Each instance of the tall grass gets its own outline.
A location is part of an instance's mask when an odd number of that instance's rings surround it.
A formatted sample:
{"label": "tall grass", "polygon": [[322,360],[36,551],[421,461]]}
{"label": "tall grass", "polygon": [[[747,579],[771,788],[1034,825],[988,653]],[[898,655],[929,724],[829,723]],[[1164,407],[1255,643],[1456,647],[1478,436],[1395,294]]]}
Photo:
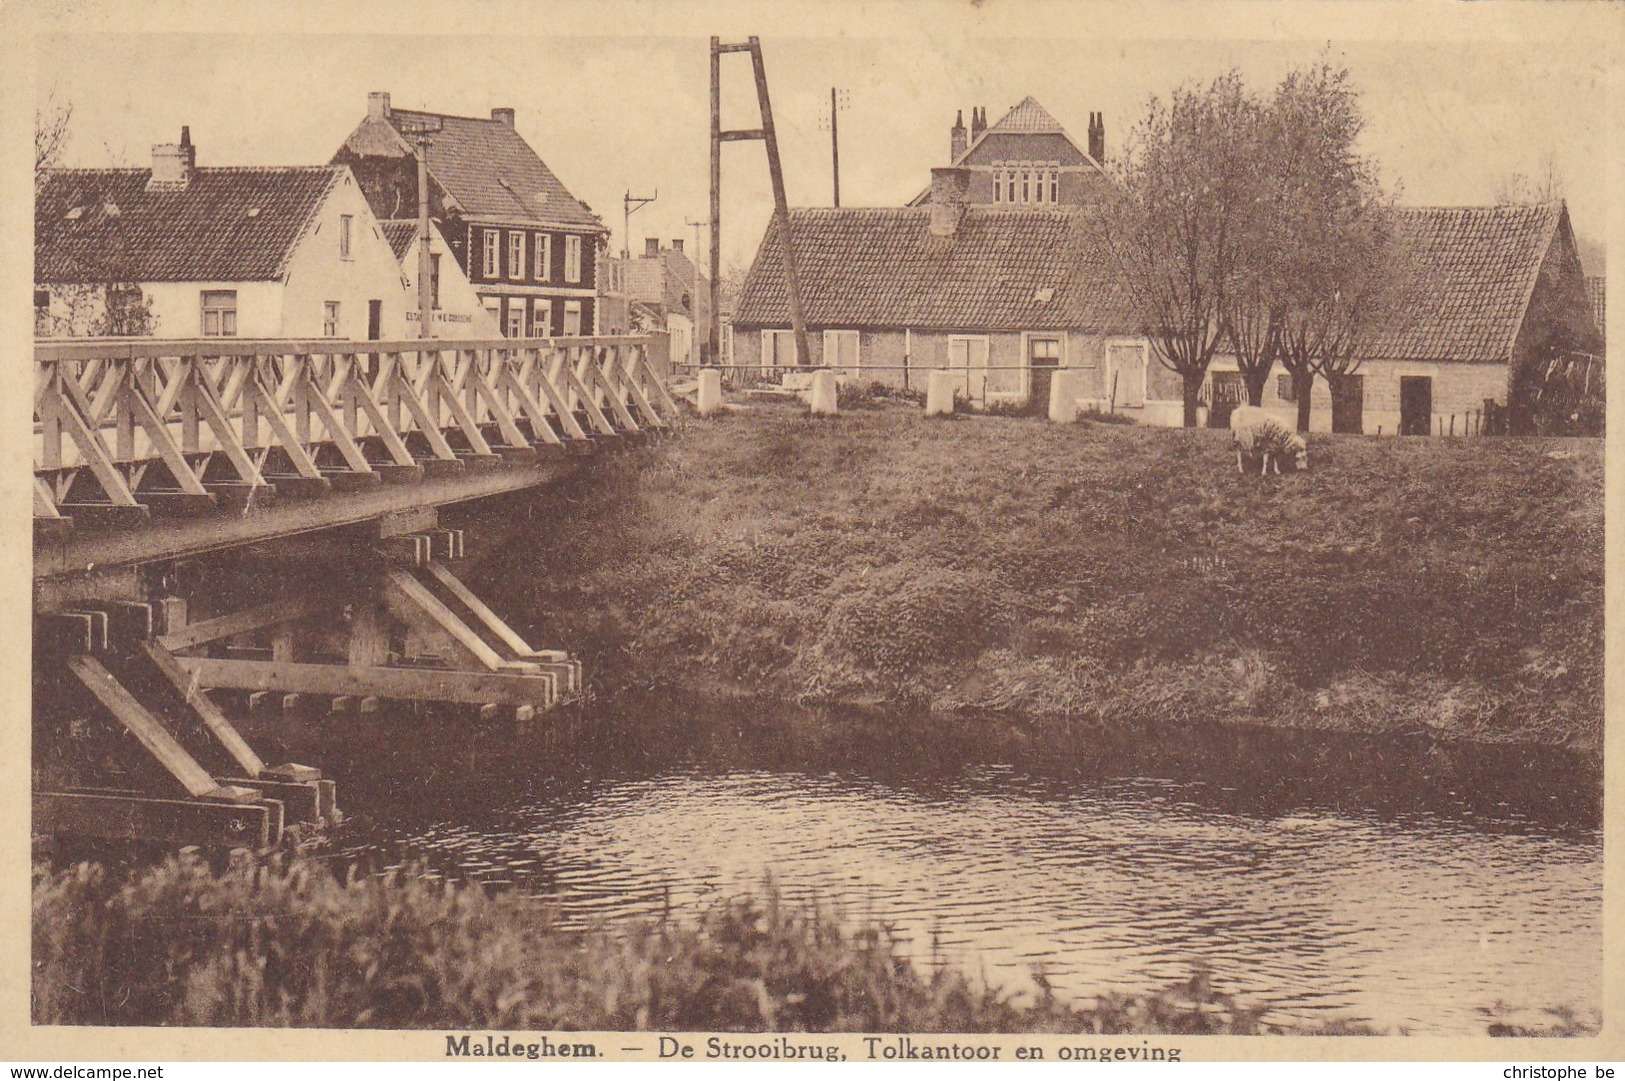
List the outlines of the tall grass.
{"label": "tall grass", "polygon": [[717,902],[692,919],[648,923],[621,931],[564,932],[540,905],[512,893],[489,894],[477,886],[431,882],[412,874],[336,877],[322,864],[297,858],[258,865],[245,860],[218,874],[196,857],[181,856],[121,880],[88,862],[56,872],[36,865],[33,894],[33,1019],[42,1024],[353,1027],[439,1029],[1179,1033],[1252,1033],[1278,1030],[1215,988],[1205,973],[1156,995],[1103,997],[1085,1008],[1063,1004],[1045,992],[1034,1002],[1019,1002],[946,967],[924,974],[904,957],[888,932],[875,926],[852,926],[819,907],[786,903],[769,887],[762,897]]}

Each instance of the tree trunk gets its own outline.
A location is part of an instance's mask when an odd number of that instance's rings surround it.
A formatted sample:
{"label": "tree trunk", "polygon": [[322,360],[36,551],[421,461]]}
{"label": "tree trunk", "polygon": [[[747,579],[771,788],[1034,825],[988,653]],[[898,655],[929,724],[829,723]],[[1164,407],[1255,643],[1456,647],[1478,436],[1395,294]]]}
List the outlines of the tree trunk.
{"label": "tree trunk", "polygon": [[1205,372],[1183,372],[1183,427],[1194,428],[1199,426],[1198,415],[1201,389],[1205,381]]}
{"label": "tree trunk", "polygon": [[1310,430],[1311,400],[1314,376],[1312,371],[1292,372],[1292,380],[1297,408],[1297,432],[1306,433]]}
{"label": "tree trunk", "polygon": [[1268,384],[1269,369],[1260,369],[1255,367],[1244,370],[1242,374],[1248,399],[1248,404],[1255,407],[1261,407],[1264,392]]}

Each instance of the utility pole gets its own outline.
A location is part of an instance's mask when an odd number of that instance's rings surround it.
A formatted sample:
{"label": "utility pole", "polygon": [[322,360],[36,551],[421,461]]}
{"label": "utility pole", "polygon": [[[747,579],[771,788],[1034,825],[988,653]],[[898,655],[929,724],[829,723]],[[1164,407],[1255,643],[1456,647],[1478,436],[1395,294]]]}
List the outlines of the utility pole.
{"label": "utility pole", "polygon": [[414,123],[407,130],[416,135],[416,149],[418,212],[418,240],[417,297],[420,326],[419,338],[432,338],[434,298],[431,245],[432,230],[429,215],[429,202],[427,161],[429,148],[433,145],[432,134],[442,130],[443,124],[438,118],[431,122]]}
{"label": "utility pole", "polygon": [[[720,325],[716,302],[720,262],[720,148],[723,141],[761,140],[765,143],[782,251],[791,319],[796,344],[798,365],[809,364],[810,356],[787,200],[759,37],[751,36],[746,43],[721,43],[719,38],[711,37],[712,171],[711,201],[712,211],[711,287],[712,307],[710,318],[709,343],[715,357]],[[748,52],[751,58],[757,94],[761,127],[756,129],[722,130],[720,120],[720,58],[723,53]]]}
{"label": "utility pole", "polygon": [[[691,261],[695,271],[696,278],[692,294],[695,319],[691,343],[691,363],[698,367],[701,358],[700,337],[701,331],[698,310],[700,302],[700,292],[698,279],[700,263],[699,251],[700,245],[700,229],[711,223],[703,220],[698,221],[685,219],[685,223],[694,229],[694,250]],[[707,312],[707,326],[711,321]],[[711,354],[715,364],[715,353]]]}
{"label": "utility pole", "polygon": [[630,258],[630,232],[629,221],[632,213],[657,200],[658,192],[658,187],[654,195],[647,197],[633,197],[627,189],[623,201],[623,237],[624,245],[622,255],[623,260]]}
{"label": "utility pole", "polygon": [[[839,144],[838,139],[838,113],[848,108],[850,99],[850,91],[832,87],[830,93],[830,111],[827,120],[828,129],[831,134],[833,192],[833,207],[840,208]],[[819,125],[821,129],[826,125],[822,117]]]}

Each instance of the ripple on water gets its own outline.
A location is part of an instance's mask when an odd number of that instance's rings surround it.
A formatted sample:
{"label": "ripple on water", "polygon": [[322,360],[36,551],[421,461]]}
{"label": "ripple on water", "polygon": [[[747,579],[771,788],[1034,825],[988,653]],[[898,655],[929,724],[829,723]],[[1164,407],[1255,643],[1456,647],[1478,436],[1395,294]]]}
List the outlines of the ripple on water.
{"label": "ripple on water", "polygon": [[1066,783],[999,767],[908,788],[831,773],[684,773],[595,784],[581,793],[501,794],[480,823],[435,822],[359,838],[351,854],[376,849],[392,860],[427,859],[430,875],[502,880],[553,905],[567,927],[645,918],[762,888],[767,875],[787,898],[837,906],[848,918],[888,920],[918,961],[947,960],[1016,989],[1039,966],[1059,993],[1135,992],[1183,979],[1197,963],[1209,965],[1223,989],[1270,1004],[1272,1017],[1315,1023],[1337,1015],[1430,1034],[1480,1031],[1478,1009],[1505,999],[1536,1007],[1601,1002],[1600,839],[1594,834],[1552,834],[1508,818],[1487,827],[1447,815],[1417,814],[1399,820],[1299,813],[1255,817],[1214,809],[1214,797],[1233,807],[1235,789],[1146,777]]}

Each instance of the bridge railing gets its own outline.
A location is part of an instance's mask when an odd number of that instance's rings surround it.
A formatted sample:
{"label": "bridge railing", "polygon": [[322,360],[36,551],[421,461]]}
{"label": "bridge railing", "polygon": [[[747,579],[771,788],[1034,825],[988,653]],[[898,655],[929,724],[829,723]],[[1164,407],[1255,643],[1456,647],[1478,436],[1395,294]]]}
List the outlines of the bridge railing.
{"label": "bridge railing", "polygon": [[539,339],[350,341],[108,339],[35,343],[35,517],[60,518],[66,509],[251,501],[257,492],[284,486],[296,492],[445,473],[487,462],[533,458],[543,451],[666,427],[678,421],[678,410],[651,362],[650,339],[643,336]]}

